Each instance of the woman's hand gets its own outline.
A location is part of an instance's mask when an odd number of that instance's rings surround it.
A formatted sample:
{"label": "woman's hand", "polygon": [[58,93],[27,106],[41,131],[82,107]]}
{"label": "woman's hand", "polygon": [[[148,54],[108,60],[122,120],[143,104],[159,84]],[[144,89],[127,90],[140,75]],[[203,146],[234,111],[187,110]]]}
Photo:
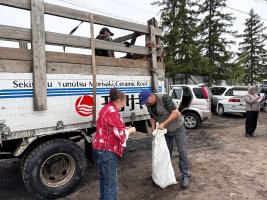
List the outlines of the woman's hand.
{"label": "woman's hand", "polygon": [[136,128],[134,127],[126,127],[126,128],[128,131],[129,135],[130,135],[136,132]]}

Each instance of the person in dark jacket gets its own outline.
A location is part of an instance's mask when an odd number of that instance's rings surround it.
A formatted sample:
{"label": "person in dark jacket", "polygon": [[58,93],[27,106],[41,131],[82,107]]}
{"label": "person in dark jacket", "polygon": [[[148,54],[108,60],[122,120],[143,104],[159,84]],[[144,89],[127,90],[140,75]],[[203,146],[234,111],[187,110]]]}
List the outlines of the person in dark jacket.
{"label": "person in dark jacket", "polygon": [[[96,39],[108,41],[112,41],[111,35],[112,36],[115,34],[111,32],[108,28],[105,27],[101,29],[98,36],[97,35]],[[108,50],[100,49],[95,49],[95,52],[96,56],[103,56],[110,57],[114,57],[114,53]]]}
{"label": "person in dark jacket", "polygon": [[258,114],[260,110],[260,104],[258,101],[261,97],[256,94],[257,88],[256,86],[250,86],[248,89],[248,93],[245,97],[246,107],[246,112],[245,133],[245,137],[253,137],[255,136],[254,133],[256,129],[257,126]]}
{"label": "person in dark jacket", "polygon": [[190,180],[189,179],[191,175],[189,171],[187,149],[186,134],[184,124],[184,118],[178,110],[170,97],[166,94],[152,93],[148,90],[142,90],[140,94],[140,104],[142,105],[146,104],[148,110],[151,116],[151,124],[153,131],[156,127],[156,122],[159,122],[159,128],[162,129],[166,128],[167,132],[165,135],[166,142],[170,153],[170,157],[172,156],[173,144],[175,140],[177,146],[179,155],[179,165],[180,171],[182,175],[182,180],[181,184],[182,188],[188,188]]}

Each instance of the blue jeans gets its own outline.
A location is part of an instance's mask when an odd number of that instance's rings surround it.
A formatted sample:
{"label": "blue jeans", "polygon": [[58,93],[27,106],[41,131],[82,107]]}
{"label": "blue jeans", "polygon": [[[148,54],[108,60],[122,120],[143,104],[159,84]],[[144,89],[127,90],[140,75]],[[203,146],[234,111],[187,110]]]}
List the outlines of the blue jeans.
{"label": "blue jeans", "polygon": [[118,190],[117,183],[117,156],[115,153],[107,151],[98,150],[94,149],[94,153],[98,166],[99,170],[100,182],[100,200],[116,200],[117,198],[117,188]]}
{"label": "blue jeans", "polygon": [[179,157],[179,168],[182,175],[182,177],[190,177],[191,175],[191,173],[189,171],[187,149],[186,133],[184,125],[183,126],[173,132],[168,132],[164,135],[170,153],[170,157],[172,157],[172,153],[174,141],[175,141],[176,144],[178,149]]}

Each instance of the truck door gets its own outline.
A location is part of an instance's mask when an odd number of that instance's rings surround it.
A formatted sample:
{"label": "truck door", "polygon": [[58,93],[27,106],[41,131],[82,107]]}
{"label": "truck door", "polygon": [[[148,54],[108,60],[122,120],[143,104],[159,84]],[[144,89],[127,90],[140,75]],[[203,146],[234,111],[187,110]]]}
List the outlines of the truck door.
{"label": "truck door", "polygon": [[172,99],[177,108],[179,108],[181,102],[183,97],[183,88],[181,87],[173,87],[170,91],[169,96],[173,98]]}

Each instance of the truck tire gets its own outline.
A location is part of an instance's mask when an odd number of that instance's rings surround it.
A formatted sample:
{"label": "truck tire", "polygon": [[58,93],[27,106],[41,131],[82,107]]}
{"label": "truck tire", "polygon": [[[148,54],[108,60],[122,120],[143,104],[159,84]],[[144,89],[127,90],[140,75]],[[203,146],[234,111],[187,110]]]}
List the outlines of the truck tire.
{"label": "truck tire", "polygon": [[185,128],[190,129],[194,129],[198,128],[198,127],[200,124],[200,119],[197,114],[196,114],[192,112],[188,112],[182,115],[184,115],[184,122]]}
{"label": "truck tire", "polygon": [[53,199],[62,197],[70,193],[77,187],[85,173],[87,165],[87,163],[85,155],[81,148],[78,145],[71,141],[66,139],[54,139],[43,143],[31,151],[27,157],[24,162],[22,173],[23,179],[26,189],[34,195],[38,199]]}

